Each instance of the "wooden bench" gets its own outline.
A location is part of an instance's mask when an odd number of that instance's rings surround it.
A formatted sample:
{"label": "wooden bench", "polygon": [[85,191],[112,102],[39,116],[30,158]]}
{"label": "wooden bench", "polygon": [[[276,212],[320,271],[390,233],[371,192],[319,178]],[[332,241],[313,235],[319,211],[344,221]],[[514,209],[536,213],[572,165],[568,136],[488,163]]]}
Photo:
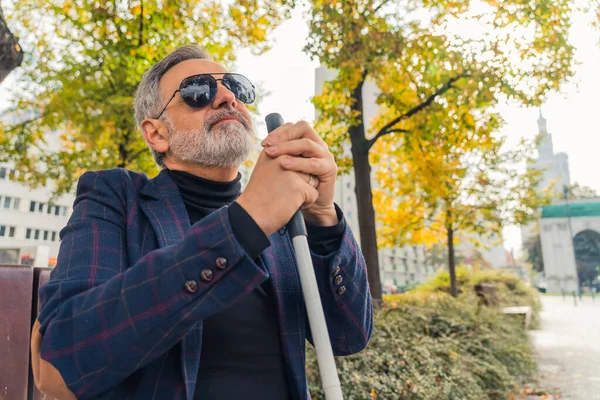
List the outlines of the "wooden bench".
{"label": "wooden bench", "polygon": [[0,361],[0,400],[22,400],[26,399],[41,400],[51,400],[35,388],[30,365],[30,335],[34,322],[38,315],[39,309],[38,289],[49,280],[50,268],[35,268],[30,265],[0,265]]}
{"label": "wooden bench", "polygon": [[504,314],[515,315],[524,315],[525,319],[525,330],[529,329],[530,323],[531,322],[532,310],[530,306],[518,306],[514,307],[507,307],[503,308],[503,312]]}

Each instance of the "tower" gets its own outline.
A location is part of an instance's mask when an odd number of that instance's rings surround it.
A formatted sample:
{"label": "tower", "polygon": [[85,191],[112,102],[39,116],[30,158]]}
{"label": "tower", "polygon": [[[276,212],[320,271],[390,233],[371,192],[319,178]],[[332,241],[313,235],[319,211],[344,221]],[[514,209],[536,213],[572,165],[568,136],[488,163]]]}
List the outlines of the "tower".
{"label": "tower", "polygon": [[548,133],[547,128],[547,121],[544,117],[540,108],[539,113],[539,117],[537,121],[538,125],[538,132],[542,137],[540,142],[538,145],[538,155],[540,159],[547,159],[553,157],[554,154],[551,134]]}

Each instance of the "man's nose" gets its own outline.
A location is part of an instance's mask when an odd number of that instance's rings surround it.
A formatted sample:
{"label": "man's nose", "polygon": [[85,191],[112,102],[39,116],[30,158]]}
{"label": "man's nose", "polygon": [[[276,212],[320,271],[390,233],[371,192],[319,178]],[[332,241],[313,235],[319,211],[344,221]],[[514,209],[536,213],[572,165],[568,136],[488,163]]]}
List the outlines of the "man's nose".
{"label": "man's nose", "polygon": [[217,83],[217,93],[212,103],[213,109],[218,109],[223,107],[227,107],[232,109],[236,108],[237,104],[237,100],[234,94],[225,86],[220,79]]}

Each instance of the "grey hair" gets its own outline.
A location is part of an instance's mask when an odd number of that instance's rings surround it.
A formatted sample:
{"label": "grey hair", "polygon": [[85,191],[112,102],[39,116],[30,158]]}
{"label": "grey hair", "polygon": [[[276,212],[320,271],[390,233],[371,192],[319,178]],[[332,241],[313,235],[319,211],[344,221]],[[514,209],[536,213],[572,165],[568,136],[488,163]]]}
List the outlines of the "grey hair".
{"label": "grey hair", "polygon": [[[186,45],[180,47],[152,66],[144,73],[136,91],[134,99],[134,115],[135,121],[139,129],[142,130],[142,122],[147,118],[155,118],[159,114],[163,107],[159,83],[163,75],[174,66],[184,61],[192,59],[210,59],[209,53],[202,47],[195,45]],[[150,146],[149,146],[156,163],[163,169],[165,168],[164,161],[165,154],[158,152]]]}

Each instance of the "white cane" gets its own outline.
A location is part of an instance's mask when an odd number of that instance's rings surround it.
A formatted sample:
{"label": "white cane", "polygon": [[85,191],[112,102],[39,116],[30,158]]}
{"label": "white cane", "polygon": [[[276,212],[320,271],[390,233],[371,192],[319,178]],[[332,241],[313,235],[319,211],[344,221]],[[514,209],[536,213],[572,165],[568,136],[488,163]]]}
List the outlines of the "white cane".
{"label": "white cane", "polygon": [[[327,400],[343,400],[341,387],[335,363],[321,300],[307,240],[307,231],[302,213],[299,209],[287,224],[287,229],[292,240],[299,272],[300,279],[312,336],[316,352],[323,389]],[[270,113],[265,119],[269,133],[283,124],[283,117],[277,113]]]}

